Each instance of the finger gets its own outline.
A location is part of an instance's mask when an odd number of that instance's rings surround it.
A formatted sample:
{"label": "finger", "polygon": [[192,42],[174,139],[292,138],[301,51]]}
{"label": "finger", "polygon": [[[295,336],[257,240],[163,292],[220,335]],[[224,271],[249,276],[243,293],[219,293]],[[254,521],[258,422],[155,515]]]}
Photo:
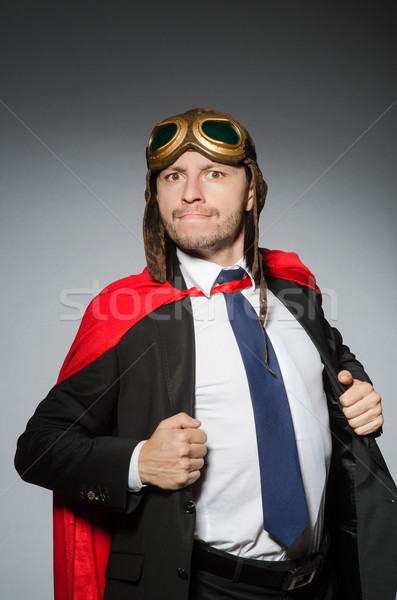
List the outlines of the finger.
{"label": "finger", "polygon": [[363,413],[372,408],[378,407],[381,411],[381,397],[372,388],[369,393],[363,394],[359,393],[358,395],[354,394],[341,399],[342,409],[346,417],[350,419],[355,417]]}
{"label": "finger", "polygon": [[379,430],[382,426],[384,422],[383,416],[381,413],[381,415],[369,423],[363,426],[358,427],[354,429],[355,433],[360,436],[368,435],[374,433]]}
{"label": "finger", "polygon": [[191,417],[185,413],[182,412],[165,419],[159,424],[158,428],[180,429],[183,428],[195,428],[201,425],[200,421]]}
{"label": "finger", "polygon": [[355,429],[359,427],[363,426],[371,422],[379,417],[382,413],[381,406],[377,406],[372,408],[371,408],[364,412],[362,412],[358,415],[353,417],[347,417],[350,426]]}
{"label": "finger", "polygon": [[207,447],[203,444],[191,444],[190,447],[190,457],[193,458],[203,458],[207,453]]}
{"label": "finger", "polygon": [[343,407],[347,407],[351,406],[361,400],[375,392],[372,385],[366,382],[360,382],[355,380],[353,385],[340,396],[340,401]]}
{"label": "finger", "polygon": [[201,474],[200,470],[195,470],[197,471],[192,471],[189,475],[186,485],[186,486],[191,485],[197,481],[200,478]]}
{"label": "finger", "polygon": [[353,381],[353,377],[349,370],[343,370],[338,373],[338,377],[339,381],[345,385],[351,385]]}
{"label": "finger", "polygon": [[185,432],[184,432],[186,436],[185,438],[188,443],[195,444],[195,443],[200,444],[204,444],[207,440],[207,436],[205,432],[201,429],[191,429]]}
{"label": "finger", "polygon": [[202,469],[204,465],[204,459],[202,458],[195,458],[190,460],[190,467],[189,471],[192,472]]}
{"label": "finger", "polygon": [[195,469],[197,470],[187,471],[183,472],[174,478],[173,482],[169,485],[169,489],[178,489],[186,487],[194,483],[199,478],[201,474],[200,469]]}

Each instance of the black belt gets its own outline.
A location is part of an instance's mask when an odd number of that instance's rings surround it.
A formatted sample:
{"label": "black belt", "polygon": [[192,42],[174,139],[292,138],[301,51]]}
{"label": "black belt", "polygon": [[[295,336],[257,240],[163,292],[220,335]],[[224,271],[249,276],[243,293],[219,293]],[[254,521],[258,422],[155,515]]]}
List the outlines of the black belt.
{"label": "black belt", "polygon": [[265,587],[276,588],[286,591],[297,589],[311,583],[316,575],[321,571],[329,543],[326,539],[318,553],[310,555],[304,559],[275,562],[263,561],[241,558],[213,548],[206,544],[195,541],[193,546],[192,563],[193,567],[230,580]]}

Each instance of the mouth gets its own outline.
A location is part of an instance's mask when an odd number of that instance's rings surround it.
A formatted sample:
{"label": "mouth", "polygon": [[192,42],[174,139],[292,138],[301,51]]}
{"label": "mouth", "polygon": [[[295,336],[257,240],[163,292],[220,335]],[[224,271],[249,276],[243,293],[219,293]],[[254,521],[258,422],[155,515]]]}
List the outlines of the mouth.
{"label": "mouth", "polygon": [[186,214],[176,217],[182,220],[199,220],[206,219],[212,216],[213,215],[207,215],[200,213],[187,213]]}
{"label": "mouth", "polygon": [[220,215],[217,210],[205,211],[196,210],[192,211],[185,212],[180,210],[175,210],[173,213],[173,219],[188,220],[200,220]]}

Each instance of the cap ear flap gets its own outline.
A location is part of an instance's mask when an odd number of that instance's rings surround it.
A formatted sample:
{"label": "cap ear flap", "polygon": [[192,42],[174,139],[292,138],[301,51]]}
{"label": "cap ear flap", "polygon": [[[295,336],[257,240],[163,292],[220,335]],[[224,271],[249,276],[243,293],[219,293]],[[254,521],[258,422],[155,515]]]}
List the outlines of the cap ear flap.
{"label": "cap ear flap", "polygon": [[254,183],[254,187],[256,196],[256,200],[258,208],[258,216],[264,206],[267,193],[267,185],[263,178],[262,173],[257,163],[248,158],[243,161],[249,168],[251,172],[252,180]]}
{"label": "cap ear flap", "polygon": [[251,176],[251,180],[253,183],[253,221],[254,231],[253,242],[254,246],[253,251],[253,261],[251,269],[253,278],[259,273],[259,258],[258,254],[259,236],[259,215],[264,205],[267,192],[267,185],[264,180],[261,172],[256,162],[255,162],[248,158],[244,160],[244,162],[250,170]]}
{"label": "cap ear flap", "polygon": [[247,190],[247,194],[245,208],[246,211],[249,212],[253,209],[255,201],[255,185],[253,180],[251,176],[251,180],[250,182]]}
{"label": "cap ear flap", "polygon": [[153,184],[151,170],[149,170],[146,177],[146,187],[145,194],[146,204],[143,222],[143,236],[146,259],[149,275],[161,283],[166,282],[166,263],[165,232],[164,227],[160,217],[156,195]]}
{"label": "cap ear flap", "polygon": [[254,280],[258,272],[259,266],[258,255],[259,233],[259,217],[257,199],[257,193],[256,186],[254,186],[254,197],[253,212],[254,234],[254,252],[252,268],[252,276]]}

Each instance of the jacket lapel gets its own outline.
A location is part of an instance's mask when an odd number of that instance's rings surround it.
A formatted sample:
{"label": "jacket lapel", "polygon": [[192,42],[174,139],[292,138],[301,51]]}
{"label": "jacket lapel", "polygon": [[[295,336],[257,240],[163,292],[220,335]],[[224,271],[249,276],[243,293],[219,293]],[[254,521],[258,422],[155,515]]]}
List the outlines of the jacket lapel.
{"label": "jacket lapel", "polygon": [[288,309],[302,326],[312,341],[319,352],[328,376],[335,390],[338,395],[342,394],[345,389],[340,383],[337,378],[337,373],[331,358],[330,351],[321,323],[321,318],[316,307],[316,302],[311,291],[293,282],[273,277],[269,277],[267,280],[268,287]]}
{"label": "jacket lapel", "polygon": [[[156,319],[157,335],[161,344],[162,356],[168,396],[171,407],[172,413],[184,412],[194,417],[195,377],[195,351],[194,328],[190,298],[188,297],[180,301],[162,307],[156,311]],[[177,267],[175,277],[171,283],[178,289],[187,289],[178,267]]]}

